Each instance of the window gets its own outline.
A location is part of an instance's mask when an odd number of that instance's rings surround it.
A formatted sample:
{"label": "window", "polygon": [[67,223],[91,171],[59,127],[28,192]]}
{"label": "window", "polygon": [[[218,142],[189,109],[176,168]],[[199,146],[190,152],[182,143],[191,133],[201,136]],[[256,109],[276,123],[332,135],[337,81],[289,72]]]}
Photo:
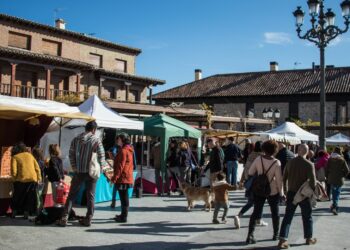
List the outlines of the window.
{"label": "window", "polygon": [[11,47],[19,48],[23,49],[30,50],[31,46],[31,36],[23,34],[10,31],[9,33],[8,46]]}
{"label": "window", "polygon": [[42,42],[42,50],[44,54],[59,56],[61,56],[61,50],[62,44],[59,42],[49,40],[45,39],[43,39]]}
{"label": "window", "polygon": [[102,55],[91,53],[89,55],[89,62],[95,66],[101,68],[102,68],[103,64],[102,63]]}
{"label": "window", "polygon": [[108,96],[109,99],[116,99],[116,88],[112,86],[104,86],[105,91],[105,95]]}
{"label": "window", "polygon": [[121,72],[122,72],[126,73],[127,71],[127,62],[124,60],[116,59],[116,71]]}
{"label": "window", "polygon": [[343,124],[347,123],[347,107],[346,103],[338,103],[337,108],[337,123],[339,124]]}
{"label": "window", "polygon": [[140,96],[139,91],[135,90],[130,90],[131,98],[131,100],[134,100],[136,102],[140,102]]}

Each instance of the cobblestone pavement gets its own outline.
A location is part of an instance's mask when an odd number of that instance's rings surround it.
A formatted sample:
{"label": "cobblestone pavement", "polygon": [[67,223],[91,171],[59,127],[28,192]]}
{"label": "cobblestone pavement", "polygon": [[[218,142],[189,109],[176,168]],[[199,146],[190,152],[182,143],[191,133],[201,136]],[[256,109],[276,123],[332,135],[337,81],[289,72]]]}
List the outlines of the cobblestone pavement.
{"label": "cobblestone pavement", "polygon": [[[211,223],[212,213],[202,211],[203,205],[199,204],[193,211],[189,212],[185,209],[186,202],[184,197],[160,197],[148,196],[140,199],[132,198],[128,224],[117,224],[112,219],[119,210],[118,206],[114,211],[109,207],[109,203],[97,204],[92,226],[89,228],[81,227],[76,223],[71,224],[65,228],[54,226],[35,226],[31,223],[22,219],[13,220],[9,218],[0,217],[0,249],[51,249],[70,250],[91,248],[92,249],[173,249],[177,250],[184,249],[276,249],[277,242],[271,241],[272,235],[272,227],[268,206],[264,210],[264,220],[269,223],[268,227],[259,227],[256,231],[257,244],[246,246],[245,242],[250,211],[247,216],[241,219],[241,229],[235,231],[232,217],[237,213],[246,200],[242,191],[230,192],[231,207],[229,213],[229,219],[227,224],[215,225]],[[318,244],[314,246],[304,246],[302,222],[299,209],[298,209],[290,231],[290,242],[292,249],[326,249],[343,250],[350,249],[350,184],[349,181],[342,191],[342,198],[340,202],[341,212],[337,217],[329,212],[330,202],[321,202],[314,210],[314,234],[318,239]],[[77,212],[81,214],[85,212],[85,208],[78,208]],[[282,206],[280,210],[283,217],[285,207]]]}

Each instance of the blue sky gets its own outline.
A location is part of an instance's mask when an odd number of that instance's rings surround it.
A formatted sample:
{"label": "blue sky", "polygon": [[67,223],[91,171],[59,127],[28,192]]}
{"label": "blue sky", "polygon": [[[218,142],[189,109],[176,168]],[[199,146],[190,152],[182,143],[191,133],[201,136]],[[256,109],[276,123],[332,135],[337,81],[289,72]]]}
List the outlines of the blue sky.
{"label": "blue sky", "polygon": [[[192,81],[194,77],[194,68],[202,68],[204,77],[220,73],[227,73],[269,70],[269,61],[278,61],[281,70],[297,68],[309,68],[314,60],[318,64],[319,56],[317,48],[298,39],[295,32],[294,18],[291,14],[299,4],[307,11],[306,0],[148,0],[47,0],[0,0],[0,12],[52,25],[55,17],[54,9],[58,9],[57,17],[65,19],[67,23],[67,29],[87,33],[96,33],[96,37],[139,48],[144,51],[137,59],[137,74],[154,77],[166,80],[168,84],[157,88],[156,92]],[[349,66],[350,32],[336,41],[327,50],[327,64],[333,64],[337,66]],[[343,26],[343,22],[339,5],[342,0],[325,0],[326,6],[334,9],[337,15],[337,24]]]}

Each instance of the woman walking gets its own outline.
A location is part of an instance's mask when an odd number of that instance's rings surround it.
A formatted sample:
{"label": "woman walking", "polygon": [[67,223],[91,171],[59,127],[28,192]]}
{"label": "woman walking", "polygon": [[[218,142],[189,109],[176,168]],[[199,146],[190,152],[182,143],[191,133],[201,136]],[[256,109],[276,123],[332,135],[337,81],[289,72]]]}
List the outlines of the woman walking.
{"label": "woman walking", "polygon": [[278,145],[275,141],[270,140],[263,143],[262,148],[264,155],[257,158],[255,160],[252,164],[249,170],[249,176],[257,175],[252,188],[254,203],[254,210],[250,218],[249,225],[249,230],[246,242],[248,244],[255,244],[256,242],[254,235],[256,224],[256,222],[261,216],[266,199],[269,204],[271,211],[273,227],[273,240],[277,240],[277,237],[279,229],[279,201],[281,196],[283,196],[283,186],[281,168],[281,162],[273,156],[277,153]]}
{"label": "woman walking", "polygon": [[42,181],[40,168],[38,164],[33,155],[29,153],[24,143],[20,142],[13,147],[12,152],[11,175],[14,181],[13,185],[14,189],[12,198],[11,203],[12,212],[12,216],[14,219],[18,212],[23,212],[24,218],[28,218],[29,215],[36,213],[37,209],[37,187],[38,183]]}
{"label": "woman walking", "polygon": [[133,186],[133,172],[134,152],[133,148],[130,144],[130,138],[128,134],[124,133],[117,136],[117,143],[120,147],[114,162],[114,174],[112,178],[112,182],[115,183],[117,189],[119,194],[121,205],[121,214],[116,216],[115,219],[116,222],[123,223],[127,222],[127,219],[129,207],[129,202],[128,189]]}
{"label": "woman walking", "polygon": [[[262,155],[263,155],[262,148],[262,141],[258,141],[254,144],[252,144],[253,151],[248,156],[240,182],[240,187],[243,187],[244,183],[249,180],[249,170],[252,164],[255,160],[257,158]],[[238,215],[238,218],[241,218],[252,206],[253,208],[254,202],[253,195],[251,189],[247,189],[245,195],[247,199],[247,203],[243,206]],[[256,225],[259,226],[268,226],[268,223],[262,220],[262,213],[258,219],[257,218]]]}

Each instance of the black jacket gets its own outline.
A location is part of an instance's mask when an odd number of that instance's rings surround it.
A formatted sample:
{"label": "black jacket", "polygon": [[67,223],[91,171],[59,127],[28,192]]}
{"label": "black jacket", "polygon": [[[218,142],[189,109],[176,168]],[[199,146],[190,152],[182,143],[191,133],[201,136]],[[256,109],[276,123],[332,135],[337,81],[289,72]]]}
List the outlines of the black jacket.
{"label": "black jacket", "polygon": [[173,168],[171,167],[176,167],[177,165],[177,152],[176,148],[174,149],[170,149],[170,154],[168,158],[167,159],[168,167]]}
{"label": "black jacket", "polygon": [[242,156],[242,153],[240,148],[235,144],[231,143],[232,144],[227,145],[225,149],[225,163],[229,161],[235,161],[239,160]]}
{"label": "black jacket", "polygon": [[210,170],[210,172],[213,173],[217,172],[222,171],[223,167],[224,157],[223,158],[224,153],[221,148],[219,148],[215,146],[210,153],[210,157],[209,162],[205,169],[206,172],[209,168]]}
{"label": "black jacket", "polygon": [[296,157],[295,156],[291,151],[286,148],[282,148],[277,154],[276,157],[281,163],[282,175],[284,170],[284,169],[288,161]]}
{"label": "black jacket", "polygon": [[50,159],[48,168],[45,169],[45,176],[47,176],[49,181],[52,182],[57,182],[64,178],[64,174],[62,160],[61,158],[53,156],[51,159]]}
{"label": "black jacket", "polygon": [[191,166],[191,155],[190,155],[188,150],[180,150],[178,154],[178,166],[184,168],[190,168]]}

